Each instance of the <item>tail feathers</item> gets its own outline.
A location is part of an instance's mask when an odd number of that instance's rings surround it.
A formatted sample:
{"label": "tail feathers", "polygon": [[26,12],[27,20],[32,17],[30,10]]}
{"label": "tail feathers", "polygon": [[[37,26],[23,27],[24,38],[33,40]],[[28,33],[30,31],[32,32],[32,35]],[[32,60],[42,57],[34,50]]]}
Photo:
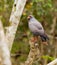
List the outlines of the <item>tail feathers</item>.
{"label": "tail feathers", "polygon": [[45,42],[50,39],[49,38],[46,34],[44,35],[39,36],[41,37],[42,42]]}
{"label": "tail feathers", "polygon": [[45,36],[48,41],[49,39],[49,38],[45,33],[44,38]]}

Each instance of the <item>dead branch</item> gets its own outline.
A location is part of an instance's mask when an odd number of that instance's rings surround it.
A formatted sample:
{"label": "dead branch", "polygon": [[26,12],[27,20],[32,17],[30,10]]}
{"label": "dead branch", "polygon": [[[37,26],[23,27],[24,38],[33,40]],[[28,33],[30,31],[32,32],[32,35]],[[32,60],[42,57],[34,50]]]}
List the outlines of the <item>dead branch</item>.
{"label": "dead branch", "polygon": [[51,35],[50,40],[50,44],[54,43],[53,42],[54,37],[54,33],[56,24],[56,15],[53,19],[53,22],[51,26],[51,32],[50,30]]}
{"label": "dead branch", "polygon": [[46,65],[55,65],[56,64],[57,65],[57,59],[56,59],[51,62]]}
{"label": "dead branch", "polygon": [[38,43],[36,43],[29,41],[30,46],[30,50],[27,60],[26,59],[25,63],[21,63],[20,65],[32,65],[35,60],[35,59],[39,59],[40,56],[40,52],[38,47]]}

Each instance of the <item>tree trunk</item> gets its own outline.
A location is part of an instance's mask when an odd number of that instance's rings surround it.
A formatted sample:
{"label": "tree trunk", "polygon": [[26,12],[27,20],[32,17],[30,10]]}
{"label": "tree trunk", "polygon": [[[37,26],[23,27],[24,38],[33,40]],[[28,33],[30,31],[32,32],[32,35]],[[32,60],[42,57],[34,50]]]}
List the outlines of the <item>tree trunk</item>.
{"label": "tree trunk", "polygon": [[1,65],[11,65],[10,54],[9,48],[8,48],[6,39],[5,38],[3,27],[1,21],[0,22],[0,55]]}
{"label": "tree trunk", "polygon": [[12,46],[15,36],[15,35],[18,25],[19,24],[22,13],[26,2],[26,0],[15,0],[12,11],[9,22],[10,22],[11,25],[10,26],[5,29],[7,29],[6,32],[6,36],[9,49],[11,50]]}

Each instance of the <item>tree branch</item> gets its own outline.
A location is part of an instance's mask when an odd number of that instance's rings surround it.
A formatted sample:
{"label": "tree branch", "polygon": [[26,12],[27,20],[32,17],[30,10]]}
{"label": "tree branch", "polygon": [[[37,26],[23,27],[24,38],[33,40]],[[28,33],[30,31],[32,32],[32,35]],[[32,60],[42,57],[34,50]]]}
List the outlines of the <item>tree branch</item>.
{"label": "tree branch", "polygon": [[7,28],[6,32],[6,36],[8,44],[9,49],[11,50],[12,46],[15,36],[16,31],[21,17],[23,11],[26,1],[27,0],[15,0],[12,11],[9,22],[10,22],[11,25]]}
{"label": "tree branch", "polygon": [[26,59],[25,63],[19,65],[32,65],[35,60],[35,59],[39,59],[40,57],[40,52],[38,47],[38,43],[36,43],[29,41],[30,46],[30,50],[27,60]]}
{"label": "tree branch", "polygon": [[[54,33],[56,24],[56,16],[54,16],[53,21],[51,28],[50,34],[51,33],[52,34],[50,38],[50,44],[52,44],[54,40],[53,41],[54,37]],[[53,36],[52,37],[52,35],[53,35]]]}
{"label": "tree branch", "polygon": [[57,59],[56,59],[51,62],[46,65],[55,65],[56,64],[57,65]]}

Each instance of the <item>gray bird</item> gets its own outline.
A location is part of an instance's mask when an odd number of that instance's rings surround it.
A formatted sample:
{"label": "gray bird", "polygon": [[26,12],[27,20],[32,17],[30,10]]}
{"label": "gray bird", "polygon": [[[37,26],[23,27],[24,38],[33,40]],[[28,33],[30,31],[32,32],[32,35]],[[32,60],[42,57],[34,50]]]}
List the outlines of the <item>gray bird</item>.
{"label": "gray bird", "polygon": [[40,22],[35,19],[32,15],[29,15],[28,18],[28,25],[30,30],[33,34],[35,36],[40,36],[42,41],[43,42],[47,42],[45,41],[49,40],[48,36],[46,35],[43,27]]}

